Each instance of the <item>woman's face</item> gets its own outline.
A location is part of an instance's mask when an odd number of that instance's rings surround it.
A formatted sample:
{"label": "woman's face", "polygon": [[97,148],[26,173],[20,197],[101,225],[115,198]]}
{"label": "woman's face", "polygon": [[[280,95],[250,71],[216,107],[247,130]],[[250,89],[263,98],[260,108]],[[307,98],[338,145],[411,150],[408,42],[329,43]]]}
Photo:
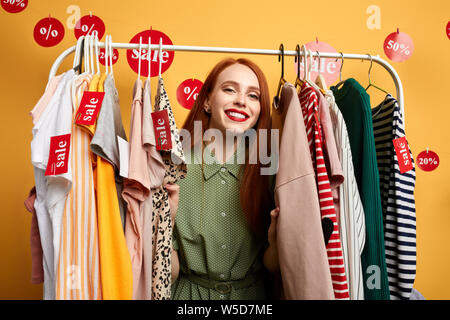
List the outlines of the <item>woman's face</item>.
{"label": "woman's face", "polygon": [[260,104],[260,91],[258,79],[255,73],[247,66],[240,64],[233,64],[225,69],[219,74],[214,88],[208,97],[205,104],[205,109],[211,112],[210,127],[218,129],[224,133],[229,129],[237,133],[242,133],[255,125],[259,117],[261,107]]}

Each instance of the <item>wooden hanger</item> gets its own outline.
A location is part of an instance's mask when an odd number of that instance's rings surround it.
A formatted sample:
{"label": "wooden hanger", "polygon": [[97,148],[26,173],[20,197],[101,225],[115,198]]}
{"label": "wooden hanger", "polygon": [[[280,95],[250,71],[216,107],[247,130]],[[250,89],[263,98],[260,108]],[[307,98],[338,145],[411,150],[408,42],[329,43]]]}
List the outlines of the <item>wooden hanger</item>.
{"label": "wooden hanger", "polygon": [[320,55],[318,51],[316,51],[318,60],[318,75],[316,78],[315,82],[321,90],[322,93],[325,94],[325,90],[327,90],[327,85],[325,79],[321,74],[321,60]]}

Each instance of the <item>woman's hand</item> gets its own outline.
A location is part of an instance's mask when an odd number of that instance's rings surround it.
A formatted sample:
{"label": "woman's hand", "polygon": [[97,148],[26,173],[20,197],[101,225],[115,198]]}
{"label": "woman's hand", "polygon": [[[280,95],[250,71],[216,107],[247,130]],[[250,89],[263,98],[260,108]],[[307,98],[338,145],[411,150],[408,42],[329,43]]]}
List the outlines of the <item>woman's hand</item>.
{"label": "woman's hand", "polygon": [[279,270],[278,252],[277,243],[277,226],[280,209],[277,207],[270,212],[271,222],[268,231],[268,240],[269,246],[264,253],[264,262],[263,260],[265,266],[270,272],[274,272]]}
{"label": "woman's hand", "polygon": [[[175,222],[175,218],[177,213],[179,198],[179,185],[169,183],[164,185],[164,186],[168,192],[169,196],[169,205],[171,213],[172,225],[173,229]],[[173,283],[178,277],[179,273],[179,261],[178,254],[176,250],[172,250],[171,276],[171,277]]]}
{"label": "woman's hand", "polygon": [[274,245],[276,246],[277,242],[277,222],[280,209],[278,207],[274,209],[270,212],[271,220],[271,222],[268,231],[268,240],[269,246]]}
{"label": "woman's hand", "polygon": [[175,184],[168,183],[163,186],[167,189],[167,190],[169,194],[169,203],[171,214],[172,222],[172,226],[174,226],[176,214],[177,214],[179,198],[179,185]]}

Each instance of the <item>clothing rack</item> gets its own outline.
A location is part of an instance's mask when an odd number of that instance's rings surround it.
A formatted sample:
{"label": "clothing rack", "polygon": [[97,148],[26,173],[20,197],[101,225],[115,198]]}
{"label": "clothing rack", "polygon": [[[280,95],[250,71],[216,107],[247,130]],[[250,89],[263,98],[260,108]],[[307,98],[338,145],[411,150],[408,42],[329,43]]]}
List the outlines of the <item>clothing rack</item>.
{"label": "clothing rack", "polygon": [[[396,88],[396,97],[403,116],[405,117],[403,89],[401,81],[396,71],[389,63],[377,56],[371,56],[368,54],[348,54],[321,52],[312,52],[313,57],[328,58],[335,58],[359,60],[371,60],[386,69],[393,78]],[[173,45],[166,45],[152,44],[150,47],[151,50],[155,50],[159,49],[167,51],[205,52],[226,53],[254,54],[267,55],[280,55],[282,54],[281,50],[256,49],[240,48],[212,47]],[[73,52],[75,51],[76,47],[75,45],[66,50],[58,56],[51,68],[49,76],[49,79],[56,75],[58,69],[63,60]],[[112,48],[121,49],[139,49],[139,44],[129,43],[111,43]],[[283,52],[285,56],[295,56],[299,53],[295,50],[290,51],[287,50]],[[105,48],[105,42],[98,42],[98,48]],[[149,45],[147,44],[142,44],[140,49],[149,49]],[[299,52],[302,57],[304,52]]]}

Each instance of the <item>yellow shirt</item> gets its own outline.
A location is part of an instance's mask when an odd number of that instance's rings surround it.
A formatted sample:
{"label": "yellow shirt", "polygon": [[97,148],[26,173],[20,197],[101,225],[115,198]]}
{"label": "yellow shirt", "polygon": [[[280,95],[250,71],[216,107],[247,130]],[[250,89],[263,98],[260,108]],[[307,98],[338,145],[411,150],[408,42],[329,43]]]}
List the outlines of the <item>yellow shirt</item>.
{"label": "yellow shirt", "polygon": [[[97,207],[100,257],[101,277],[103,299],[108,300],[132,300],[133,283],[131,259],[126,243],[122,225],[115,181],[115,174],[113,165],[104,159],[97,155],[97,164],[94,173],[96,180]],[[106,78],[106,74],[102,74],[98,82],[98,92],[104,92],[104,82]],[[112,106],[103,104],[102,107],[109,108]]]}

